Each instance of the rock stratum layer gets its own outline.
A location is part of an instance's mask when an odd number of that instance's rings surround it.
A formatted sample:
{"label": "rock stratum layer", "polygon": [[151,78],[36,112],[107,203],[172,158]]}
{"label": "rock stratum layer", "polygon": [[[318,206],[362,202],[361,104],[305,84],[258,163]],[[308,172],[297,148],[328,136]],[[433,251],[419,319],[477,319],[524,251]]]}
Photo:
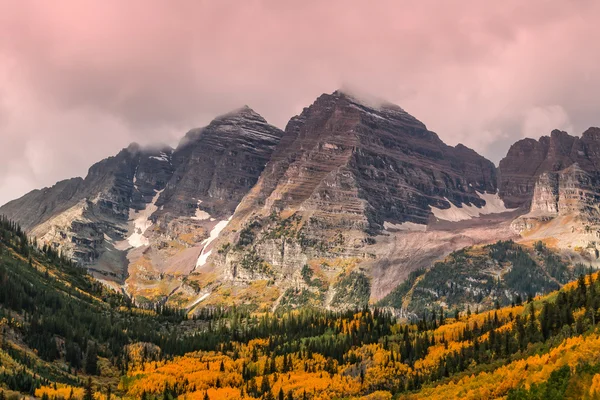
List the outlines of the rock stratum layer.
{"label": "rock stratum layer", "polygon": [[579,137],[572,136],[565,132],[556,130],[552,131],[551,136],[542,136],[539,140],[529,139],[520,140],[511,146],[506,157],[499,164],[499,179],[498,183],[500,195],[508,207],[528,207],[533,195],[537,178],[545,172],[556,172],[564,169],[575,163],[584,171],[595,173],[600,170],[600,128],[590,128]]}

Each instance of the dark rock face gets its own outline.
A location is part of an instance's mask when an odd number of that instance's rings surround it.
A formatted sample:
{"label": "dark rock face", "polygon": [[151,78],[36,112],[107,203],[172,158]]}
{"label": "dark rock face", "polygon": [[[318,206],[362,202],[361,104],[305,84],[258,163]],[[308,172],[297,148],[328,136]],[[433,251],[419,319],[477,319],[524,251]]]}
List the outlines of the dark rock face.
{"label": "dark rock face", "polygon": [[340,91],[317,98],[315,103],[289,122],[284,136],[255,189],[242,205],[244,209],[268,208],[267,212],[302,209],[318,215],[324,221],[330,220],[331,227],[363,229],[373,233],[382,230],[384,221],[393,223],[412,222],[426,224],[429,218],[431,205],[447,209],[450,205],[444,198],[457,205],[465,203],[480,206],[486,204],[474,191],[495,193],[497,188],[494,164],[462,145],[452,147],[445,144],[419,121],[397,106],[390,104],[376,106],[368,105]]}
{"label": "dark rock face", "polygon": [[283,135],[282,131],[270,125],[258,114],[246,106],[241,109],[217,118],[206,127],[189,132],[174,152],[172,159],[174,171],[156,205],[163,208],[157,215],[193,216],[198,207],[215,218],[231,216],[243,197],[256,183],[277,144]]}
{"label": "dark rock face", "polygon": [[[61,248],[76,260],[95,269],[100,259],[106,264],[103,255],[110,246],[110,252],[123,254],[108,258],[110,272],[120,269],[124,277],[127,267],[127,244],[119,245],[131,231],[131,220],[152,206],[148,217],[152,222],[165,221],[164,235],[172,236],[167,227],[169,220],[194,217],[199,205],[213,217],[230,216],[243,197],[256,182],[283,132],[268,123],[248,106],[214,120],[209,126],[189,132],[178,148],[174,150],[168,147],[145,149],[134,143],[117,154],[93,165],[85,179],[77,178],[60,182],[51,188],[34,191],[0,208],[0,213],[22,224],[24,228],[41,239]],[[118,269],[115,263],[124,263]]]}
{"label": "dark rock face", "polygon": [[[120,239],[127,231],[126,225],[128,221],[130,209],[143,209],[152,199],[152,193],[162,189],[166,183],[166,178],[172,174],[172,166],[162,160],[163,154],[171,154],[171,149],[145,150],[134,144],[123,150],[114,157],[110,157],[95,164],[90,168],[85,179],[77,178],[61,182],[50,188],[34,191],[0,208],[0,213],[23,224],[24,228],[42,240],[47,240],[56,247],[62,247],[64,252],[86,266],[92,264],[103,254],[106,237]],[[56,221],[57,216],[65,215],[60,223]],[[52,241],[48,235],[51,229]]]}
{"label": "dark rock face", "polygon": [[584,171],[592,172],[600,170],[600,128],[589,128],[580,138],[572,136],[565,132],[554,130],[550,136],[543,136],[537,141],[533,139],[524,139],[512,145],[506,157],[500,161],[498,173],[499,194],[508,207],[528,207],[532,198],[536,180],[542,173],[560,171],[575,163]]}
{"label": "dark rock face", "polygon": [[356,130],[359,143],[359,150],[354,152],[350,165],[354,172],[361,188],[361,194],[370,205],[369,214],[372,228],[382,229],[384,221],[393,223],[412,222],[424,224],[429,220],[430,206],[446,208],[450,205],[444,198],[456,205],[466,203],[480,207],[486,204],[474,191],[496,193],[495,167],[493,163],[463,145],[452,147],[443,143],[435,133],[428,131],[424,125],[396,106],[383,106],[378,114],[359,106],[351,105],[360,109],[360,124]]}

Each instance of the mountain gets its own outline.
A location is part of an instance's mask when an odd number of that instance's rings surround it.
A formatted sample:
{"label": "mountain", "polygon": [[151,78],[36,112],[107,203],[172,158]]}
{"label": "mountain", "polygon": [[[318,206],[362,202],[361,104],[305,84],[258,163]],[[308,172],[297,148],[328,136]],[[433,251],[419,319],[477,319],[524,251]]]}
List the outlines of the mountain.
{"label": "mountain", "polygon": [[50,188],[34,191],[0,208],[0,213],[23,224],[24,228],[39,241],[60,249],[63,254],[86,266],[100,279],[118,286],[128,280],[124,288],[135,296],[139,289],[141,298],[154,291],[154,299],[164,295],[180,285],[180,276],[192,271],[201,249],[201,243],[209,238],[209,233],[221,220],[229,217],[248,190],[253,187],[283,132],[268,123],[247,106],[217,118],[206,127],[190,131],[176,148],[144,149],[134,143],[117,154],[92,166],[85,179],[77,178],[61,182]]}
{"label": "mountain", "polygon": [[576,263],[596,263],[598,222],[597,204],[600,130],[592,127],[577,138],[559,130],[539,140],[525,139],[514,144],[498,167],[464,145],[448,146],[424,124],[398,106],[382,101],[367,101],[342,90],[319,96],[313,104],[291,119],[282,132],[247,106],[216,118],[208,126],[189,131],[175,149],[161,147],[146,149],[134,144],[115,155],[92,166],[87,176],[57,183],[54,187],[33,192],[0,208],[0,213],[19,222],[41,244],[48,244],[89,269],[95,277],[148,307],[159,302],[186,309],[238,304],[282,310],[306,306],[340,309],[379,301],[408,279],[412,272],[430,268],[456,250],[506,240],[555,246]]}
{"label": "mountain", "polygon": [[[463,145],[452,147],[445,144],[421,122],[394,104],[370,104],[342,91],[323,95],[289,122],[282,139],[256,185],[244,199],[217,242],[218,254],[212,260],[224,283],[216,290],[206,287],[214,302],[219,303],[236,293],[245,296],[246,289],[261,282],[273,282],[268,299],[249,299],[255,302],[274,302],[279,307],[309,305],[338,308],[370,300],[371,282],[375,283],[378,297],[397,285],[402,275],[425,265],[433,257],[479,241],[478,236],[461,233],[461,240],[452,233],[437,243],[434,251],[423,250],[408,267],[400,264],[380,280],[392,254],[385,242],[392,238],[429,235],[425,231],[439,220],[462,221],[485,214],[508,212],[496,194],[496,170],[492,163]],[[506,224],[493,239],[508,238],[513,234]],[[192,276],[200,285],[204,284],[202,276]],[[211,274],[208,265],[203,273]]]}
{"label": "mountain", "polygon": [[512,228],[521,238],[524,243],[541,240],[553,247],[561,250],[576,262],[597,265],[600,251],[597,241],[600,236],[600,211],[597,205],[600,198],[600,128],[589,128],[579,138],[556,130],[549,136],[543,136],[538,141],[527,139],[515,143],[499,165],[500,193],[508,204],[519,206],[527,212],[512,221]]}

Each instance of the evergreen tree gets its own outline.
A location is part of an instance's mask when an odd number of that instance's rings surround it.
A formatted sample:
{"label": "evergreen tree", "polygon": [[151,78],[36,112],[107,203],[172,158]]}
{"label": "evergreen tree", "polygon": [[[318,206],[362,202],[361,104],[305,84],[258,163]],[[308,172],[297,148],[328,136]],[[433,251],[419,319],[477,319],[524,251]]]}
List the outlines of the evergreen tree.
{"label": "evergreen tree", "polygon": [[90,344],[87,351],[86,355],[85,366],[85,372],[90,375],[98,375],[98,358],[96,346],[94,344]]}
{"label": "evergreen tree", "polygon": [[92,382],[91,378],[88,378],[87,382],[84,388],[84,393],[83,400],[94,400],[93,391]]}
{"label": "evergreen tree", "polygon": [[271,392],[271,387],[268,376],[266,375],[264,375],[261,384],[261,393],[264,395]]}

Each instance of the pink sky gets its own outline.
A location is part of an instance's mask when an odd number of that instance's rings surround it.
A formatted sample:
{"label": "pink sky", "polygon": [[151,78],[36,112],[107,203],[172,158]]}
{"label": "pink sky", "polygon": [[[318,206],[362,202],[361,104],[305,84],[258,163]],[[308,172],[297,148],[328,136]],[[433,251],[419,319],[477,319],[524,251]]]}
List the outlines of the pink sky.
{"label": "pink sky", "polygon": [[58,1],[0,0],[0,203],[68,177],[84,175],[90,165],[135,141],[145,144],[163,141],[173,145],[189,129],[206,124],[216,115],[247,104],[279,128],[322,93],[346,87],[386,99],[403,107],[452,145],[463,142],[497,163],[513,141],[528,136],[536,138],[557,127],[578,135],[588,127],[600,125],[600,2],[592,0],[554,1],[531,0],[483,1],[335,1],[160,1],[156,0]]}

